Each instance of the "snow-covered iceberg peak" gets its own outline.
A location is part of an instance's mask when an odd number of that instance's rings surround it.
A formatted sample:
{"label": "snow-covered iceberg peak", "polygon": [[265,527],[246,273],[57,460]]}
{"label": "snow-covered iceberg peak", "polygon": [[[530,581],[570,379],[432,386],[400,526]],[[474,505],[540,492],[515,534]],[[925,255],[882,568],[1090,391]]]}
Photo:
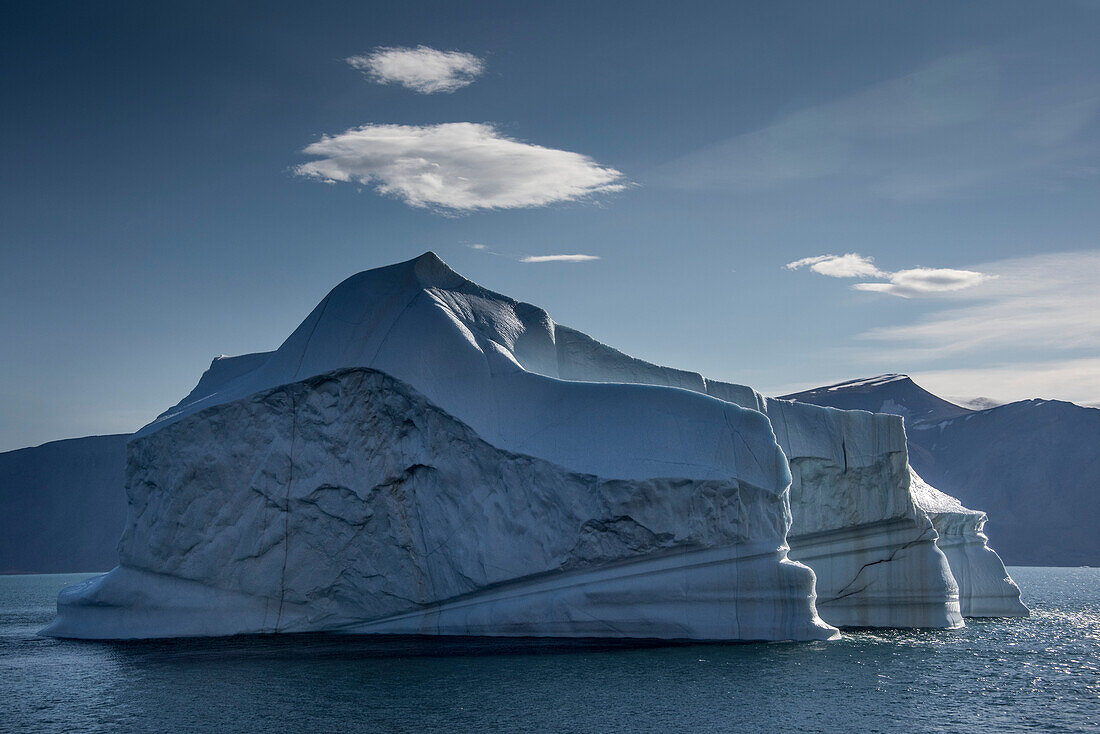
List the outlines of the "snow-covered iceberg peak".
{"label": "snow-covered iceberg peak", "polygon": [[[720,478],[731,474],[781,493],[790,481],[784,462],[771,459],[778,447],[757,445],[772,433],[765,417],[707,396],[635,384],[601,385],[556,379],[558,358],[554,325],[545,311],[481,288],[453,272],[431,252],[412,261],[353,275],[330,292],[278,350],[263,357],[261,366],[221,383],[213,391],[181,403],[135,434],[141,438],[197,411],[271,388],[342,368],[365,367],[381,370],[405,381],[495,445],[507,450],[543,457],[572,470],[619,477],[681,476],[687,478]],[[745,426],[746,441],[728,441],[729,426]]]}

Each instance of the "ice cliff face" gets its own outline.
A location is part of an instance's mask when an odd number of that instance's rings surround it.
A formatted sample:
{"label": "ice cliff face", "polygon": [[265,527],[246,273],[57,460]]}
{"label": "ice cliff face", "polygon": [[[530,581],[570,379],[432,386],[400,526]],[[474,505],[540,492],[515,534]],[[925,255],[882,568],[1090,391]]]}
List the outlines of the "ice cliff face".
{"label": "ice cliff face", "polygon": [[767,413],[790,463],[793,477],[791,496],[793,523],[789,536],[791,555],[814,568],[818,578],[819,608],[823,617],[838,625],[897,627],[962,627],[958,588],[944,555],[937,547],[934,526],[911,494],[903,427],[895,416],[829,409],[806,410],[812,407],[779,400],[766,400]]}
{"label": "ice cliff face", "polygon": [[[558,355],[553,322],[540,310],[488,292],[459,277],[431,254],[410,262],[357,275],[337,287],[275,353],[218,361],[191,395],[134,436],[128,460],[130,514],[117,571],[63,593],[51,634],[82,637],[119,637],[311,630],[469,634],[592,635],[726,639],[818,639],[834,634],[815,614],[812,572],[786,560],[789,470],[764,414],[694,392],[640,384],[603,384],[555,379]],[[399,397],[406,402],[386,412],[376,409]]]}
{"label": "ice cliff face", "polygon": [[912,489],[919,505],[929,516],[938,534],[937,545],[947,557],[953,575],[958,585],[961,610],[964,617],[990,617],[1027,616],[1030,612],[1020,599],[1020,590],[1007,572],[998,554],[987,545],[988,539],[983,531],[986,520],[986,513],[967,509],[957,500],[926,483],[915,471],[910,468]]}

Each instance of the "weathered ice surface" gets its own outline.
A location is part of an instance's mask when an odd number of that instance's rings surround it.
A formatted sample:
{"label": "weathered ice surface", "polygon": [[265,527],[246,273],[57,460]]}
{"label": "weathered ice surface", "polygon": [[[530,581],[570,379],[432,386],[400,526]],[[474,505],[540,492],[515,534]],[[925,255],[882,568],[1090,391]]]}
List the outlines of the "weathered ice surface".
{"label": "weathered ice surface", "polygon": [[[373,369],[349,369],[316,376],[206,408],[132,440],[129,447],[127,486],[131,513],[120,547],[120,568],[62,592],[57,619],[46,634],[86,638],[128,638],[322,630],[383,633],[724,639],[825,639],[836,633],[814,614],[812,572],[786,559],[784,537],[789,523],[786,464],[760,415],[697,395],[695,418],[710,427],[711,470],[692,477],[617,478],[570,470],[549,461],[496,448],[404,383]],[[637,402],[634,419],[661,430],[653,415],[667,409],[660,400]]]}
{"label": "weathered ice surface", "polygon": [[1020,589],[1010,577],[997,553],[987,545],[988,539],[983,532],[986,516],[984,512],[967,509],[956,499],[927,484],[915,471],[910,468],[912,491],[920,507],[928,514],[939,536],[936,543],[946,556],[958,586],[961,611],[964,617],[988,617],[1027,616],[1030,612],[1020,599]]}
{"label": "weathered ice surface", "polygon": [[896,416],[830,409],[806,410],[813,406],[768,399],[766,408],[780,443],[789,458],[793,477],[791,499],[794,522],[788,537],[792,556],[811,566],[818,577],[819,612],[834,625],[897,627],[959,627],[963,625],[956,582],[944,554],[938,549],[933,524],[911,495],[903,426]]}
{"label": "weathered ice surface", "polygon": [[657,366],[628,356],[577,331],[558,325],[555,330],[558,362],[557,376],[565,379],[666,385],[704,393],[767,414],[793,474],[791,497],[793,523],[788,537],[791,557],[810,565],[817,577],[818,612],[828,623],[843,626],[921,627],[958,627],[962,625],[957,587],[944,554],[938,550],[933,524],[911,495],[905,436],[900,417],[856,411],[845,411],[783,400],[767,399],[749,387],[711,380],[692,372]]}
{"label": "weathered ice surface", "polygon": [[118,434],[57,441],[34,447],[0,453],[0,573],[52,573],[102,571],[117,565],[117,540],[124,527],[126,512],[124,477],[127,434]]}

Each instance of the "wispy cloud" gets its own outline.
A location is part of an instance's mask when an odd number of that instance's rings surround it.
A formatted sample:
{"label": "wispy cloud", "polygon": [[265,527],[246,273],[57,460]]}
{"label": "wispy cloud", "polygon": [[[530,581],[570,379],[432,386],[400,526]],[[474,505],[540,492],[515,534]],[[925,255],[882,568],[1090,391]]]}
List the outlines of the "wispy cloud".
{"label": "wispy cloud", "polygon": [[484,254],[496,256],[523,263],[537,264],[542,263],[573,263],[600,260],[600,256],[585,254],[557,254],[535,255],[523,255],[512,252],[489,249],[485,244],[469,244],[468,247]]}
{"label": "wispy cloud", "polygon": [[860,255],[856,253],[848,253],[844,255],[825,255],[808,257],[785,264],[785,269],[794,270],[807,266],[814,272],[825,276],[841,278],[866,277],[876,277],[886,275],[874,265],[873,258]]}
{"label": "wispy cloud", "polygon": [[810,270],[822,275],[838,278],[878,278],[884,281],[853,284],[852,289],[885,293],[905,298],[936,295],[973,287],[994,277],[982,272],[944,268],[929,268],[921,267],[891,272],[881,270],[874,263],[873,258],[854,253],[848,253],[843,255],[824,255],[807,257],[785,264],[786,269],[795,270],[808,266]]}
{"label": "wispy cloud", "polygon": [[[1041,255],[1000,261],[977,266],[982,273],[994,276],[967,290],[942,294],[945,299],[964,302],[957,306],[933,312],[911,323],[872,329],[860,335],[860,339],[900,345],[892,358],[899,363],[969,353],[985,354],[995,350],[1050,354],[1055,350],[1097,350],[1100,338],[1100,250]],[[875,351],[881,353],[881,345]]]}
{"label": "wispy cloud", "polygon": [[599,260],[599,256],[583,254],[553,254],[551,255],[525,256],[520,258],[520,262],[527,263],[566,262],[584,262],[588,261]]}
{"label": "wispy cloud", "polygon": [[296,174],[328,182],[354,182],[372,186],[381,194],[396,197],[411,206],[465,212],[479,210],[536,207],[622,190],[626,185],[621,171],[600,165],[583,154],[529,144],[504,136],[490,124],[450,123],[424,126],[392,125],[366,125],[327,137],[306,147],[303,152],[320,159],[296,167]]}
{"label": "wispy cloud", "polygon": [[1100,110],[1100,85],[1086,77],[1045,88],[1041,92],[1010,95],[1001,81],[1005,76],[1035,73],[1026,54],[980,49],[943,58],[911,73],[856,90],[838,98],[782,115],[760,129],[746,131],[666,163],[646,176],[646,183],[688,190],[723,189],[762,191],[816,181],[844,182],[860,193],[897,200],[938,198],[964,190],[988,190],[1011,185],[1041,186],[1056,180],[1098,175],[1094,165],[1081,165],[1093,159],[1097,150],[1084,134]]}
{"label": "wispy cloud", "polygon": [[415,48],[393,47],[376,47],[368,55],[352,56],[346,60],[352,67],[361,71],[373,81],[382,84],[399,84],[407,88],[424,94],[453,92],[470,84],[484,72],[485,65],[482,59],[472,54],[455,51],[441,51],[422,45]]}

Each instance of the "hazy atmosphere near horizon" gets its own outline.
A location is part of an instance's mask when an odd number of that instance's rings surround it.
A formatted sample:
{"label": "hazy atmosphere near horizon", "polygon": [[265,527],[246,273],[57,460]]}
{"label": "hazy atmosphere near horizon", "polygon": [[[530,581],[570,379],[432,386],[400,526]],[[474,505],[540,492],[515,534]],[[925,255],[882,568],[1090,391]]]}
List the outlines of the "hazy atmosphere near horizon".
{"label": "hazy atmosphere near horizon", "polygon": [[73,436],[135,431],[188,392],[214,356],[275,349],[331,288],[354,273],[432,252],[481,285],[545,308],[557,320],[640,358],[777,393],[888,372],[908,373],[938,396],[1006,401],[1038,397],[1092,404],[1100,395],[1100,3],[1052,3],[522,3],[312,4],[8,3],[0,12],[2,166],[0,176],[0,452]]}

